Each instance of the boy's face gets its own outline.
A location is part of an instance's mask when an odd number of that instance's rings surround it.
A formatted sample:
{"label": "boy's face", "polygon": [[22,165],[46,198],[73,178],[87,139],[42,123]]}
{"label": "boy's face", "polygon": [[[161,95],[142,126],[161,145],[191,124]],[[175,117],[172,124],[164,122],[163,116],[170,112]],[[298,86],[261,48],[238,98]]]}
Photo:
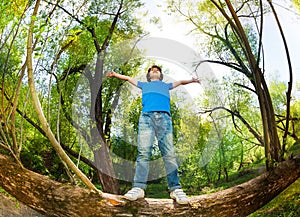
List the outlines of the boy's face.
{"label": "boy's face", "polygon": [[149,75],[150,75],[150,79],[153,80],[159,80],[161,75],[161,73],[158,68],[155,68],[155,67],[151,69]]}

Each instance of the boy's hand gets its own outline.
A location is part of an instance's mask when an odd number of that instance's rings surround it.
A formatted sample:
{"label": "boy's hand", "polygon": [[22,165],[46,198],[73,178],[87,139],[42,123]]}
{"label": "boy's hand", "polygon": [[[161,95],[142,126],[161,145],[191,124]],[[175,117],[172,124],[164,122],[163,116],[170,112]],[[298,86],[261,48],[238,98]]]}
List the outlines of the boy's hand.
{"label": "boy's hand", "polygon": [[116,74],[116,72],[115,72],[111,71],[113,72],[108,72],[106,73],[106,77],[114,77]]}
{"label": "boy's hand", "polygon": [[200,80],[197,78],[193,77],[192,79],[192,83],[200,83]]}
{"label": "boy's hand", "polygon": [[113,71],[109,72],[107,72],[106,75],[106,77],[113,77],[117,78],[121,80],[127,81],[135,86],[137,86],[137,81],[134,79],[130,77],[125,75],[119,74]]}

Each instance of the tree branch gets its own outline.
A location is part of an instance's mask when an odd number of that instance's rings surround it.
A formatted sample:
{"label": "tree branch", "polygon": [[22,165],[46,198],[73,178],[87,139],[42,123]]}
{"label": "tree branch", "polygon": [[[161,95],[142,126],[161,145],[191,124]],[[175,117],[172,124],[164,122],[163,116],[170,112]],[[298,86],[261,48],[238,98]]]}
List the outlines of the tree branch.
{"label": "tree branch", "polygon": [[[212,109],[205,110],[204,113],[211,113],[217,110],[224,110],[230,113],[232,116],[233,117],[235,116],[240,119],[245,126],[246,126],[249,131],[258,141],[261,146],[263,146],[263,139],[261,137],[250,125],[239,113],[238,111],[231,111],[231,110],[221,106],[220,107],[216,107]],[[236,128],[236,125],[234,119],[233,120],[234,124]]]}
{"label": "tree branch", "polygon": [[123,196],[108,194],[99,195],[99,193],[78,187],[59,183],[52,180],[46,177],[25,169],[21,168],[6,156],[0,155],[0,185],[9,193],[19,201],[36,210],[47,215],[65,217],[69,216],[76,217],[90,217],[137,216],[211,216],[234,217],[247,216],[258,209],[265,205],[281,192],[298,179],[300,175],[300,155],[279,164],[274,171],[264,173],[260,176],[242,184],[215,193],[189,197],[190,201],[189,205],[179,205],[171,199],[154,199],[150,198],[142,199],[132,202],[125,200]]}
{"label": "tree branch", "polygon": [[[83,183],[91,189],[97,190],[96,189],[96,188],[90,181],[76,166],[69,158],[64,151],[61,146],[58,142],[53,134],[52,130],[50,129],[49,124],[46,119],[43,112],[35,87],[33,71],[33,65],[32,56],[33,50],[32,48],[33,32],[35,20],[32,18],[29,25],[27,43],[27,56],[26,61],[27,59],[28,77],[28,83],[30,87],[31,94],[33,101],[33,103],[39,119],[42,125],[42,127],[46,134],[53,147],[61,158]],[[40,2],[40,0],[37,0],[34,7],[34,11],[33,12],[32,17],[36,17],[39,8]]]}
{"label": "tree branch", "polygon": [[292,87],[293,81],[293,72],[292,67],[291,60],[287,43],[281,24],[278,17],[275,9],[273,5],[271,0],[268,0],[268,2],[271,8],[273,13],[283,41],[287,59],[289,70],[289,76],[288,89],[286,93],[286,126],[283,137],[282,152],[281,156],[282,158],[286,148],[286,147],[288,131],[289,129],[290,109]]}

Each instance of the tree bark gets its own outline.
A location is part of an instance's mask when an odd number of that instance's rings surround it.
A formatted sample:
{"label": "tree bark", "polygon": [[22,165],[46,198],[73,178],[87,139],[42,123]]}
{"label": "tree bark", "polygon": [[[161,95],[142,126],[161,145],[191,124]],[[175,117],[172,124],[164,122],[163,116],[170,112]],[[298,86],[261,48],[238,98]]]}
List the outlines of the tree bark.
{"label": "tree bark", "polygon": [[123,196],[108,194],[56,182],[46,177],[23,168],[14,162],[8,156],[0,155],[0,185],[18,200],[30,207],[49,216],[58,216],[62,217],[67,216],[77,217],[118,216],[215,216],[230,217],[237,216],[239,217],[246,216],[258,209],[267,203],[300,177],[300,155],[281,163],[273,171],[267,172],[262,175],[247,182],[222,191],[211,194],[191,197],[189,205],[179,205],[170,199],[153,199],[147,198],[132,202],[126,201]]}

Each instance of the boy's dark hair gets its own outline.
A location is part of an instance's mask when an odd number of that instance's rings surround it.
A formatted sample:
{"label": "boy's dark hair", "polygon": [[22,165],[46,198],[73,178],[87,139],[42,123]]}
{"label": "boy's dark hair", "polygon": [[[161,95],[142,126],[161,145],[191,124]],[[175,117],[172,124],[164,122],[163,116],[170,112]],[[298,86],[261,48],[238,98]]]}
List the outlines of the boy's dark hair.
{"label": "boy's dark hair", "polygon": [[158,70],[160,73],[160,79],[158,80],[163,80],[163,76],[162,72],[161,67],[160,67],[156,65],[152,65],[154,66],[151,66],[148,70],[146,77],[148,82],[151,82],[150,75],[150,71],[154,68],[158,69]]}

